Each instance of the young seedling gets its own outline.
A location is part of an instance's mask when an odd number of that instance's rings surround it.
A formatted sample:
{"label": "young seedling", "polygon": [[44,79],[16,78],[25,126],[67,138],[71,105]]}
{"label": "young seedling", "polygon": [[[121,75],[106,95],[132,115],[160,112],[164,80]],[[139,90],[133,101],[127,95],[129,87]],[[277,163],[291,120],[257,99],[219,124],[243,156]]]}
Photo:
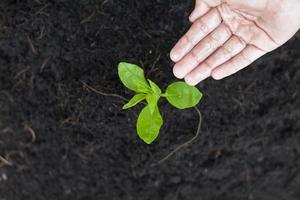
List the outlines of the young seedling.
{"label": "young seedling", "polygon": [[123,109],[128,109],[132,107],[145,100],[146,101],[146,105],[142,110],[138,117],[136,127],[138,135],[145,143],[150,144],[158,137],[161,128],[163,124],[163,119],[161,115],[160,111],[158,107],[158,102],[162,96],[163,97],[166,98],[169,103],[176,108],[181,109],[191,108],[196,106],[200,101],[202,97],[202,93],[195,87],[188,85],[184,82],[181,81],[175,82],[169,85],[164,93],[162,93],[161,89],[152,81],[148,79],[146,80],[143,69],[136,65],[128,63],[122,62],[118,65],[118,74],[120,79],[125,86],[136,93],[123,107]]}

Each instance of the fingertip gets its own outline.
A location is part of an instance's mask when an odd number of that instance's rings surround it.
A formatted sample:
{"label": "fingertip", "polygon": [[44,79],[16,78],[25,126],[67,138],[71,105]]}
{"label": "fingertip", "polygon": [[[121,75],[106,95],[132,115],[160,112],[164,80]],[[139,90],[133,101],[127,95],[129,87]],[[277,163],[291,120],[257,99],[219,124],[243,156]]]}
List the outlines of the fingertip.
{"label": "fingertip", "polygon": [[195,81],[193,77],[189,75],[188,75],[184,77],[185,82],[189,85],[194,86],[198,84],[198,81]]}
{"label": "fingertip", "polygon": [[194,10],[190,15],[189,18],[189,20],[192,24],[196,19],[196,14]]}
{"label": "fingertip", "polygon": [[170,53],[170,58],[173,62],[177,62],[179,60],[179,56],[177,52],[176,54],[176,51],[173,49]]}
{"label": "fingertip", "polygon": [[224,78],[224,76],[222,72],[220,71],[218,70],[220,69],[216,69],[212,71],[211,76],[214,80],[222,80],[220,79]]}
{"label": "fingertip", "polygon": [[179,79],[183,79],[184,77],[184,76],[176,64],[173,68],[173,73],[175,77]]}

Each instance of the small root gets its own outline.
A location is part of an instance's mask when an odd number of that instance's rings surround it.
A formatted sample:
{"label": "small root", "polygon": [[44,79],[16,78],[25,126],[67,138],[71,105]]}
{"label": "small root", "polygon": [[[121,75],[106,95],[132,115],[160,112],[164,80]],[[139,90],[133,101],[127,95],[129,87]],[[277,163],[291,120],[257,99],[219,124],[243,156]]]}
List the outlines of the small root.
{"label": "small root", "polygon": [[194,107],[194,108],[197,112],[199,116],[199,121],[196,134],[195,135],[195,136],[188,141],[178,146],[166,156],[160,160],[156,163],[152,164],[151,167],[154,167],[161,164],[165,162],[172,156],[180,150],[185,147],[189,145],[198,138],[198,137],[200,133],[202,121],[202,115],[200,111],[197,107]]}
{"label": "small root", "polygon": [[94,88],[86,84],[85,82],[81,81],[81,82],[85,88],[86,88],[94,92],[103,96],[115,97],[121,99],[125,101],[129,101],[130,100],[120,95],[116,94],[109,93],[105,93]]}
{"label": "small root", "polygon": [[43,10],[50,6],[50,4],[47,4],[40,9],[33,15],[36,15],[41,14]]}
{"label": "small root", "polygon": [[96,12],[93,12],[91,15],[85,18],[80,21],[80,24],[83,24],[89,22],[96,16]]}
{"label": "small root", "polygon": [[8,99],[10,103],[14,103],[15,102],[12,96],[12,95],[5,91],[0,91],[0,98],[1,96],[1,95],[5,95],[6,97],[6,99]]}
{"label": "small root", "polygon": [[43,62],[40,68],[40,73],[42,73],[45,67],[48,63],[48,61],[49,61],[51,57],[50,56],[46,58]]}
{"label": "small root", "polygon": [[27,41],[31,50],[34,55],[37,55],[38,53],[34,45],[33,44],[33,43],[29,35],[27,33],[26,35]]}
{"label": "small root", "polygon": [[161,55],[160,53],[152,64],[150,69],[147,74],[148,77],[149,75],[149,74],[153,73],[159,69],[157,68],[156,67],[156,66],[161,57]]}
{"label": "small root", "polygon": [[15,75],[14,78],[15,79],[19,78],[22,74],[24,76],[27,71],[32,67],[28,66],[22,70]]}
{"label": "small root", "polygon": [[26,125],[24,126],[24,130],[30,134],[31,136],[31,143],[34,143],[36,140],[36,133],[35,132],[30,126]]}
{"label": "small root", "polygon": [[13,164],[9,161],[7,161],[9,160],[5,158],[0,155],[0,167],[1,167],[5,165],[13,166],[11,165]]}

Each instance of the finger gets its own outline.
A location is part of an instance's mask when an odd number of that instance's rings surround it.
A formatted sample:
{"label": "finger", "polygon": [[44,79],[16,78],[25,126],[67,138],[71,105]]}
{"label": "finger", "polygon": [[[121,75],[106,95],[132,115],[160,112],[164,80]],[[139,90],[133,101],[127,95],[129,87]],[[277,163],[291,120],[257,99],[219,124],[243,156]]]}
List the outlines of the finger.
{"label": "finger", "polygon": [[224,78],[233,74],[246,67],[256,60],[262,56],[267,53],[267,52],[257,48],[253,45],[249,45],[239,54],[237,55],[227,62],[216,68],[212,71],[212,77],[217,80]]}
{"label": "finger", "polygon": [[227,42],[214,53],[203,62],[195,69],[186,76],[185,75],[185,80],[188,84],[193,85],[195,85],[207,78],[211,76],[211,73],[213,69],[226,62],[239,53],[246,47],[246,43],[242,40],[235,36],[232,36]]}
{"label": "finger", "polygon": [[190,22],[194,22],[197,19],[205,14],[210,10],[209,6],[205,3],[204,2],[203,0],[197,0],[196,3],[195,8],[189,17]]}
{"label": "finger", "polygon": [[209,56],[217,49],[221,46],[230,38],[231,34],[230,30],[229,29],[226,25],[222,24],[204,39],[194,48],[181,60],[177,63],[175,65],[173,69],[173,72],[176,77],[180,79],[184,77],[202,62]]}
{"label": "finger", "polygon": [[171,51],[170,55],[171,59],[175,62],[179,61],[183,57],[200,41],[212,31],[220,24],[222,20],[216,8],[212,10],[207,13],[207,14],[200,18],[196,20],[186,34],[182,37]]}

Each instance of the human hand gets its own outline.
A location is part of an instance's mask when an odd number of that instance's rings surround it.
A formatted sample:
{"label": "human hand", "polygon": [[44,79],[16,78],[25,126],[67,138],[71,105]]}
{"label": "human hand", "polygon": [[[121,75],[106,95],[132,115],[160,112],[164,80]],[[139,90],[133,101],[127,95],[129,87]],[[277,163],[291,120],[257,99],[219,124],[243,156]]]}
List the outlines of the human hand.
{"label": "human hand", "polygon": [[189,18],[193,24],[186,34],[182,37],[171,51],[170,56],[172,60],[176,63],[173,69],[174,75],[180,79],[184,78],[187,83],[191,85],[195,85],[210,76],[215,79],[218,80],[233,74],[249,65],[260,57],[282,45],[292,37],[300,29],[300,0],[202,0],[196,0],[196,6]]}

